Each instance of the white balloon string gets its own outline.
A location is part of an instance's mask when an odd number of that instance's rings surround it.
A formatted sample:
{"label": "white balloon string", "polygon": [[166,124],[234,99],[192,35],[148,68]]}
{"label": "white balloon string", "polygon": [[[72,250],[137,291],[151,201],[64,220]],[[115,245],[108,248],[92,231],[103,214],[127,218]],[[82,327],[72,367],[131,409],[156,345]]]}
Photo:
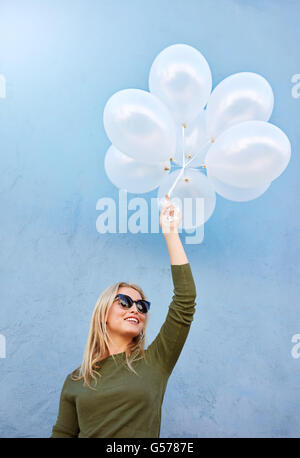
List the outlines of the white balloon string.
{"label": "white balloon string", "polygon": [[182,125],[182,159],[183,167],[179,174],[173,183],[167,194],[168,194],[169,198],[178,181],[182,175],[184,171],[185,166],[184,151],[184,131],[185,127],[183,123]]}
{"label": "white balloon string", "polygon": [[[197,153],[189,161],[185,163],[185,159],[184,136],[184,131],[185,127],[186,126],[182,125],[182,162],[183,166],[182,169],[170,188],[168,192],[168,196],[170,197],[177,183],[181,177],[184,172],[184,170],[200,153],[206,148],[208,144],[212,143],[212,139],[209,139]],[[201,167],[205,166],[205,164],[202,164]]]}
{"label": "white balloon string", "polygon": [[184,140],[184,136],[185,130],[184,132],[185,127],[183,123],[182,128],[182,163],[184,168],[185,166],[185,153],[184,155],[185,151],[184,151],[185,149]]}
{"label": "white balloon string", "polygon": [[178,181],[182,175],[184,171],[184,168],[182,168],[176,179],[170,189],[167,194],[168,194],[169,198]]}
{"label": "white balloon string", "polygon": [[186,166],[192,162],[204,149],[204,147],[205,149],[210,142],[211,144],[211,139],[207,141],[200,150],[196,153],[194,157],[188,161],[185,165]]}

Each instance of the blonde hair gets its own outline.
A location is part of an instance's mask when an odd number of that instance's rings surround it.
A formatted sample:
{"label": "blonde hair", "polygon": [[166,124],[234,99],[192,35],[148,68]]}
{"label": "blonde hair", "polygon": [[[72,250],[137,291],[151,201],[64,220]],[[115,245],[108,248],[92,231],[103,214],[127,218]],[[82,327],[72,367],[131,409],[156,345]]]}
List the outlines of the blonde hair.
{"label": "blonde hair", "polygon": [[[84,380],[84,384],[88,385],[92,389],[90,383],[92,378],[97,382],[95,374],[101,379],[102,375],[94,369],[100,369],[96,364],[100,362],[106,356],[109,346],[109,336],[107,332],[106,323],[109,311],[114,301],[120,287],[131,287],[140,293],[142,299],[146,300],[146,297],[141,287],[133,283],[121,282],[117,282],[104,290],[97,300],[92,316],[91,321],[90,328],[85,348],[82,364],[72,372],[71,377],[74,381]],[[148,319],[149,311],[145,317],[143,330],[139,335],[134,337],[128,346],[125,352],[126,358],[126,364],[131,371],[138,375],[132,366],[132,362],[145,357],[145,334],[146,328],[149,318]],[[114,354],[113,359],[115,360]]]}

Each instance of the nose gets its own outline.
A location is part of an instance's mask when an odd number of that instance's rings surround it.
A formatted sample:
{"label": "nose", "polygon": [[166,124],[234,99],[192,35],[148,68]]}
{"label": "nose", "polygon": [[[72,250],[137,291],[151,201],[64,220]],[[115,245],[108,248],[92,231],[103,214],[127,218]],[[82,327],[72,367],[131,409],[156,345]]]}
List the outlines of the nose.
{"label": "nose", "polygon": [[131,308],[131,311],[134,310],[138,313],[139,313],[139,310],[137,308],[136,301],[133,301],[133,304]]}

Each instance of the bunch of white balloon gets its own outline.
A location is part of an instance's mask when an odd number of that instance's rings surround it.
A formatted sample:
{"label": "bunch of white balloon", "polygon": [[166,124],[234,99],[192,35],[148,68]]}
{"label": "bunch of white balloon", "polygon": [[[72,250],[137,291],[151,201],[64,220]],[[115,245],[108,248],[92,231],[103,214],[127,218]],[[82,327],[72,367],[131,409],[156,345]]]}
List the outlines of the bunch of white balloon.
{"label": "bunch of white balloon", "polygon": [[[113,184],[132,193],[144,193],[159,187],[158,196],[161,200],[167,193],[182,200],[186,197],[203,198],[204,212],[200,224],[204,224],[213,213],[216,201],[216,192],[226,199],[240,202],[255,199],[266,191],[270,185],[286,168],[290,159],[291,147],[289,140],[282,130],[268,122],[272,112],[274,103],[273,91],[266,79],[255,73],[248,72],[236,73],[224,79],[212,92],[212,78],[209,66],[203,55],[196,48],[183,44],[177,44],[166,48],[156,57],[151,67],[149,78],[150,92],[138,89],[125,89],[113,94],[105,105],[103,117],[105,131],[112,143],[105,156],[105,170]],[[181,224],[187,229],[195,226],[193,215]],[[171,162],[181,168],[170,173]],[[190,208],[190,212],[195,212],[195,208]],[[207,174],[202,173],[206,168]]]}

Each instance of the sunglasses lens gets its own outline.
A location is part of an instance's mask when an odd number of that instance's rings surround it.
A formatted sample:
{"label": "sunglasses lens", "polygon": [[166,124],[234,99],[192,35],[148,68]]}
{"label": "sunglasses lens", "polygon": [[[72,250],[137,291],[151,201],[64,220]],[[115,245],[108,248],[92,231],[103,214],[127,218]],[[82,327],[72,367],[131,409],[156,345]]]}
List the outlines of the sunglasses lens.
{"label": "sunglasses lens", "polygon": [[[132,300],[129,296],[121,294],[120,294],[117,296],[119,304],[124,308],[129,308],[133,305],[133,301]],[[146,313],[147,313],[150,307],[150,302],[144,300],[140,300],[136,302],[136,304],[138,311],[145,314]]]}
{"label": "sunglasses lens", "polygon": [[119,295],[118,297],[119,303],[122,307],[127,308],[129,308],[131,305],[128,299],[125,295]]}
{"label": "sunglasses lens", "polygon": [[137,305],[139,311],[143,313],[147,313],[149,308],[148,304],[150,304],[147,301],[141,300]]}

